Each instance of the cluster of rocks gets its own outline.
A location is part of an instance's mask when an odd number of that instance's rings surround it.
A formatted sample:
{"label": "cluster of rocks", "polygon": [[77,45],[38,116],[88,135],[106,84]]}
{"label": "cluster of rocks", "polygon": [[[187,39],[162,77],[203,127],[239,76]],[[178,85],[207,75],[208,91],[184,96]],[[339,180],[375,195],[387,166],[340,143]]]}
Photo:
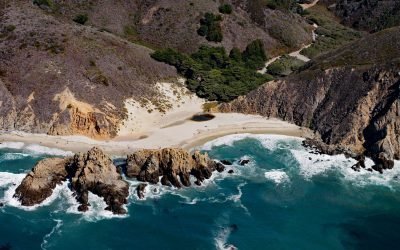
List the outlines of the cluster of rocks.
{"label": "cluster of rocks", "polygon": [[341,146],[335,145],[329,145],[320,140],[307,138],[301,143],[304,147],[312,149],[312,153],[334,155],[343,154],[347,157],[351,157],[358,162],[351,167],[354,171],[359,172],[362,168],[372,172],[373,170],[377,171],[382,174],[383,170],[392,169],[394,166],[394,161],[390,159],[390,158],[386,153],[382,152],[377,155],[370,155],[375,164],[370,168],[366,168],[365,161],[365,154],[356,154],[347,148]]}
{"label": "cluster of rocks", "polygon": [[116,214],[124,214],[126,212],[123,206],[127,202],[127,198],[129,194],[129,186],[127,182],[123,180],[110,158],[97,148],[93,148],[89,152],[77,154],[75,156],[66,158],[52,158],[41,160],[23,180],[16,190],[14,197],[18,199],[23,206],[33,206],[42,202],[52,194],[55,187],[68,179],[75,196],[80,205],[77,210],[83,211],[87,211],[89,206],[88,195],[89,191],[103,198],[107,205],[106,209],[111,211]]}
{"label": "cluster of rocks", "polygon": [[200,185],[205,179],[209,179],[214,171],[222,172],[225,168],[223,164],[214,161],[209,158],[207,154],[202,154],[197,151],[191,154],[184,150],[180,149],[165,148],[167,149],[153,150],[140,150],[128,156],[126,167],[126,176],[130,178],[136,178],[140,181],[156,184],[160,182],[164,185],[177,187],[179,188],[183,186],[191,186],[190,175],[194,176],[196,179],[195,184]]}
{"label": "cluster of rocks", "polygon": [[[103,198],[107,205],[106,209],[116,214],[125,214],[126,210],[123,207],[129,195],[129,184],[122,178],[121,171],[129,178],[135,178],[140,181],[155,184],[160,182],[164,185],[178,187],[191,185],[190,175],[196,178],[195,184],[200,185],[205,179],[209,179],[214,171],[222,172],[225,168],[224,164],[211,160],[207,155],[196,151],[192,154],[182,149],[175,149],[169,148],[157,150],[140,150],[128,156],[126,160],[126,164],[119,172],[112,160],[99,149],[95,147],[86,153],[80,153],[68,158],[55,158],[45,159],[39,162],[18,186],[14,195],[24,206],[31,206],[39,204],[52,195],[54,188],[63,182],[68,181],[76,199],[80,203],[78,210],[84,212],[88,210],[90,205],[88,197],[89,192]],[[136,191],[139,198],[144,198],[146,183],[138,184]]]}

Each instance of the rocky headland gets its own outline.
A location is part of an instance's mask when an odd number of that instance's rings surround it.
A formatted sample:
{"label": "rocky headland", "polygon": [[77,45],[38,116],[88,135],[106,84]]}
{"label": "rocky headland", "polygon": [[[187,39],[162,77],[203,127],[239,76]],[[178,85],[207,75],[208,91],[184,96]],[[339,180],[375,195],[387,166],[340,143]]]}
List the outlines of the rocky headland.
{"label": "rocky headland", "polygon": [[191,186],[190,175],[196,178],[195,184],[200,185],[205,179],[209,179],[214,171],[223,172],[224,165],[209,158],[207,154],[203,154],[197,151],[192,154],[182,149],[169,148],[157,150],[141,150],[128,156],[125,165],[118,169],[111,159],[98,148],[94,147],[86,153],[79,153],[67,158],[52,158],[41,160],[23,180],[16,190],[14,197],[18,199],[24,207],[39,204],[52,195],[54,188],[63,182],[68,181],[76,199],[80,203],[78,210],[84,212],[90,209],[89,192],[103,198],[107,205],[106,209],[116,214],[123,214],[127,212],[124,206],[129,195],[129,184],[122,178],[123,173],[128,178],[134,178],[142,182],[137,186],[136,191],[139,198],[144,198],[144,189],[148,183],[155,184],[161,181],[162,185],[178,187]]}
{"label": "rocky headland", "polygon": [[396,27],[372,34],[365,38],[345,46],[338,50],[320,56],[308,64],[299,72],[283,79],[267,83],[254,91],[229,103],[220,106],[220,110],[224,112],[239,112],[249,114],[258,114],[268,117],[276,117],[313,130],[323,143],[337,147],[346,148],[356,154],[364,154],[373,158],[378,165],[384,158],[389,161],[400,158],[400,120],[399,116],[400,84],[400,74],[399,69],[400,47],[399,40],[400,29]]}

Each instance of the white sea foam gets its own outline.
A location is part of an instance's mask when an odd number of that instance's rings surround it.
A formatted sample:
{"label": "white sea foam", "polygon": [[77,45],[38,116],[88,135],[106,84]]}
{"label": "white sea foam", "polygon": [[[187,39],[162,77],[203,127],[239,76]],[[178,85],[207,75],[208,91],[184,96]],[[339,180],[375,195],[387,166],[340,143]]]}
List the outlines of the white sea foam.
{"label": "white sea foam", "polygon": [[[204,150],[210,150],[214,147],[223,146],[221,145],[232,146],[236,142],[247,138],[254,139],[258,140],[263,146],[265,148],[269,150],[275,150],[278,146],[278,142],[287,142],[292,141],[301,142],[302,140],[301,138],[289,136],[281,135],[263,134],[265,135],[245,134],[232,134],[234,135],[229,135],[221,137],[206,143],[201,149]],[[291,146],[289,142],[284,148]]]}
{"label": "white sea foam", "polygon": [[216,225],[218,229],[215,234],[214,241],[215,246],[217,250],[231,250],[238,249],[233,245],[227,242],[230,235],[232,232],[232,228],[228,227],[227,224],[229,223],[229,219],[227,214],[223,214],[218,220],[216,224]]}
{"label": "white sea foam", "polygon": [[23,159],[29,156],[29,154],[21,153],[3,153],[5,154],[0,154],[0,163],[6,161],[10,161]]}
{"label": "white sea foam", "polygon": [[[73,195],[73,192],[68,188],[62,193],[62,197],[65,197],[65,202],[62,206],[67,206],[66,212],[72,214],[77,214],[81,215],[84,220],[88,221],[93,222],[105,219],[121,218],[125,218],[129,215],[114,215],[111,211],[105,210],[107,206],[103,198],[96,195],[90,192],[89,192],[88,196],[88,200],[90,205],[88,211],[84,212],[81,212],[78,210],[79,204]],[[127,209],[126,207],[123,208]]]}
{"label": "white sea foam", "polygon": [[272,181],[276,184],[278,184],[285,183],[290,181],[289,176],[283,170],[277,169],[273,169],[264,173],[265,174],[265,178]]}
{"label": "white sea foam", "polygon": [[74,154],[70,151],[66,151],[59,149],[55,148],[51,148],[35,144],[30,144],[23,148],[23,149],[28,151],[29,152],[34,154],[45,155],[67,156],[70,156]]}
{"label": "white sea foam", "polygon": [[47,147],[36,144],[26,144],[22,142],[2,142],[0,145],[0,149],[12,149],[21,150],[30,154],[45,155],[69,156],[73,155],[74,154],[70,151],[65,151],[60,149]]}
{"label": "white sea foam", "polygon": [[237,141],[238,141],[242,140],[251,136],[251,134],[234,134],[230,135],[224,136],[208,142],[206,143],[202,146],[202,150],[210,150],[214,147],[223,146],[221,145],[233,146],[233,144]]}
{"label": "white sea foam", "polygon": [[291,152],[293,156],[299,164],[299,172],[305,179],[309,180],[314,176],[328,173],[334,173],[331,171],[335,171],[340,174],[342,180],[345,181],[350,182],[355,185],[361,187],[372,185],[385,186],[390,188],[394,188],[394,186],[400,186],[400,161],[395,161],[395,167],[390,170],[385,170],[383,175],[376,171],[371,172],[366,170],[374,165],[374,162],[368,158],[366,160],[366,169],[361,168],[359,172],[355,171],[350,167],[357,163],[357,161],[351,158],[346,158],[345,155],[337,155],[333,156],[320,154],[317,155],[310,152],[309,150],[303,148],[301,149],[292,149]]}
{"label": "white sea foam", "polygon": [[51,196],[46,199],[40,204],[32,206],[22,206],[20,202],[17,198],[13,197],[16,189],[20,184],[25,176],[25,174],[13,174],[1,172],[0,175],[0,180],[2,180],[4,175],[6,177],[6,181],[8,186],[10,187],[6,190],[2,199],[5,205],[15,207],[23,210],[30,211],[36,210],[37,208],[50,205],[59,197],[63,189],[67,188],[67,183],[63,183],[62,185],[57,185],[53,192]]}
{"label": "white sea foam", "polygon": [[55,219],[57,220],[53,220],[57,223],[56,224],[49,233],[45,235],[41,244],[41,249],[44,250],[48,248],[48,239],[55,233],[60,233],[61,231],[60,229],[63,224],[63,221],[61,220]]}
{"label": "white sea foam", "polygon": [[0,149],[6,148],[9,149],[19,149],[23,148],[25,144],[22,142],[2,142],[0,145]]}

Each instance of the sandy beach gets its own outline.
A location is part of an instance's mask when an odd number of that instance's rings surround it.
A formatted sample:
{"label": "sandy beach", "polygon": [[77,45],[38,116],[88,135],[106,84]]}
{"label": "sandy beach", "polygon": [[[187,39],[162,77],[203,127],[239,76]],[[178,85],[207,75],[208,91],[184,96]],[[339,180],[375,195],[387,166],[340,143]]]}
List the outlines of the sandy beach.
{"label": "sandy beach", "polygon": [[141,105],[133,100],[128,99],[125,104],[128,111],[128,118],[121,123],[119,135],[113,139],[100,141],[83,136],[51,136],[44,134],[33,134],[16,131],[0,133],[0,142],[22,142],[26,144],[32,144],[74,152],[86,151],[95,146],[102,148],[106,152],[113,155],[122,156],[142,148],[182,147],[186,149],[191,149],[203,144],[208,141],[219,137],[231,134],[253,133],[258,134],[277,134],[301,137],[310,136],[310,131],[277,119],[268,119],[262,116],[231,113],[214,113],[215,118],[207,121],[191,121],[192,116],[203,112],[204,100],[188,92],[182,85],[171,83],[161,83],[156,86],[164,94],[163,101],[164,105],[168,107],[167,111],[160,111],[154,104]]}

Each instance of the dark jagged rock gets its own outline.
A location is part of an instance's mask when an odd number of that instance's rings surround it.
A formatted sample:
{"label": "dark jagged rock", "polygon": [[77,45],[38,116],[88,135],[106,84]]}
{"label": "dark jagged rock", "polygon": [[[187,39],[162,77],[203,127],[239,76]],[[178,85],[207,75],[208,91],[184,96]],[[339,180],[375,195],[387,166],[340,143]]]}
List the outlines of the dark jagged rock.
{"label": "dark jagged rock", "polygon": [[392,169],[394,166],[394,161],[390,159],[388,159],[388,157],[385,153],[381,152],[376,158],[373,158],[375,165],[372,166],[372,169],[381,173],[382,174],[384,169],[385,170],[388,169]]}
{"label": "dark jagged rock", "polygon": [[108,205],[106,209],[116,214],[125,214],[126,210],[122,206],[127,203],[127,198],[129,194],[129,186],[127,182],[123,180],[121,176],[118,172],[111,159],[107,156],[98,148],[92,148],[89,152],[85,153],[76,154],[73,159],[67,167],[68,174],[71,178],[71,184],[77,195],[77,201],[81,204],[80,208],[85,211],[89,205],[88,198],[88,192],[91,192],[103,198],[107,205]]}
{"label": "dark jagged rock", "polygon": [[3,207],[4,205],[4,203],[0,202],[0,207]]}
{"label": "dark jagged rock", "polygon": [[144,183],[140,184],[139,184],[136,189],[138,198],[141,199],[145,198],[144,197],[145,189],[147,185],[148,184],[142,184]]}
{"label": "dark jagged rock", "polygon": [[50,159],[45,159],[37,163],[35,167],[27,175],[22,182],[17,188],[14,195],[24,206],[32,206],[41,203],[53,193],[53,189],[59,184],[66,180],[67,172],[65,166],[69,159],[53,158],[48,158]]}
{"label": "dark jagged rock", "polygon": [[164,175],[161,179],[161,184],[165,186],[172,186],[172,185],[168,179],[166,175]]}
{"label": "dark jagged rock", "polygon": [[130,178],[136,177],[138,180],[153,183],[158,183],[160,176],[162,185],[172,185],[176,187],[191,186],[190,175],[196,176],[197,184],[211,177],[212,171],[217,170],[221,171],[221,165],[209,159],[208,154],[202,154],[199,152],[195,152],[191,155],[186,150],[178,149],[165,148],[167,149],[155,150],[140,150],[128,156],[127,161],[126,175]]}
{"label": "dark jagged rock", "polygon": [[334,155],[343,154],[347,156],[347,157],[351,157],[355,158],[358,156],[349,149],[338,145],[329,145],[318,139],[316,139],[308,138],[301,142],[304,147],[312,149],[315,152],[313,153],[322,154]]}
{"label": "dark jagged rock", "polygon": [[364,155],[360,155],[356,157],[357,163],[352,166],[351,168],[355,171],[359,172],[361,168],[365,168],[366,167],[365,164],[365,157]]}
{"label": "dark jagged rock", "polygon": [[230,174],[233,174],[234,172],[235,171],[231,169],[227,172]]}
{"label": "dark jagged rock", "polygon": [[242,166],[248,165],[247,164],[251,161],[247,159],[243,159],[239,161],[239,164]]}
{"label": "dark jagged rock", "polygon": [[231,161],[227,160],[221,160],[221,163],[225,165],[228,165],[229,166],[233,164]]}
{"label": "dark jagged rock", "polygon": [[216,170],[219,172],[223,172],[225,170],[225,166],[221,163],[217,162],[215,166]]}

